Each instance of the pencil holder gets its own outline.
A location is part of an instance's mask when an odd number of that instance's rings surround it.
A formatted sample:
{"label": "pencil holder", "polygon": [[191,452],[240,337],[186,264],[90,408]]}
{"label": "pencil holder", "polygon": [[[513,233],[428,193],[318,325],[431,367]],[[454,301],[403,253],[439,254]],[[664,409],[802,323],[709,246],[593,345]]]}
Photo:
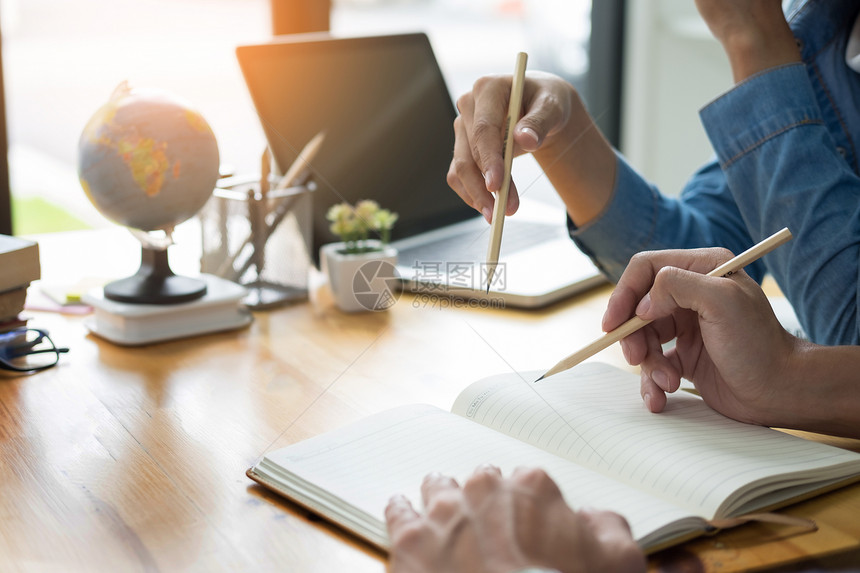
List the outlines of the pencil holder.
{"label": "pencil holder", "polygon": [[308,270],[311,264],[312,186],[305,186],[271,190],[264,195],[260,193],[259,179],[234,177],[221,181],[210,199],[198,215],[201,224],[202,238],[201,271],[234,281],[246,287],[248,294],[243,301],[245,305],[255,309],[266,309],[306,298]]}

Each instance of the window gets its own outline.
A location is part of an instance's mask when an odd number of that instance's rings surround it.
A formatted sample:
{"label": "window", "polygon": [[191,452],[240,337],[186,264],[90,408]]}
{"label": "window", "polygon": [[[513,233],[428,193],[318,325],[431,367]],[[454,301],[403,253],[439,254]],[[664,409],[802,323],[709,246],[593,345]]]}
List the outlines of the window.
{"label": "window", "polygon": [[[80,0],[72,3],[61,0],[3,0],[2,7],[4,71],[5,75],[10,172],[16,234],[111,225],[88,202],[76,177],[77,140],[88,119],[103,104],[121,81],[128,80],[132,86],[159,87],[189,100],[206,118],[218,138],[221,160],[239,172],[256,172],[265,141],[233,55],[236,44],[263,42],[271,36],[269,0]],[[530,52],[529,68],[552,71],[570,80],[587,94],[595,87],[590,73],[591,0],[334,0],[331,19],[332,31],[343,34],[365,34],[423,30],[429,34],[453,98],[469,89],[476,78],[487,73],[511,73],[516,51]],[[595,110],[603,122],[617,114],[617,102],[599,101]],[[620,23],[620,2],[604,0],[599,8]],[[609,41],[620,47],[620,34]]]}
{"label": "window", "polygon": [[2,5],[4,74],[6,87],[10,174],[16,234],[111,225],[89,204],[76,176],[77,141],[85,124],[121,81],[128,80],[132,86],[160,87],[188,100],[206,117],[218,139],[222,162],[235,164],[238,169],[258,169],[264,140],[234,56],[234,47],[240,43],[265,41],[270,35],[269,0],[34,0],[3,0]]}
{"label": "window", "polygon": [[354,34],[426,31],[454,97],[470,89],[475,79],[489,73],[512,73],[516,52],[525,51],[530,54],[529,67],[557,73],[581,88],[588,69],[588,45],[590,34],[590,0],[475,0],[468,2],[452,0],[397,1],[340,0],[333,6],[331,28],[336,33]]}

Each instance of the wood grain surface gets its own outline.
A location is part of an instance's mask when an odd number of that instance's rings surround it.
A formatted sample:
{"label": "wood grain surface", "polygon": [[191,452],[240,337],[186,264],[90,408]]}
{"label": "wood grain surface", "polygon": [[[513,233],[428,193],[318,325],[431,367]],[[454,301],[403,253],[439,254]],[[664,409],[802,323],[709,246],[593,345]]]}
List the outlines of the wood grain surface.
{"label": "wood grain surface", "polygon": [[[387,312],[350,315],[304,303],[255,314],[255,322],[246,329],[133,348],[120,347],[88,334],[82,317],[32,311],[30,325],[47,328],[57,343],[71,348],[57,367],[30,376],[0,377],[0,571],[213,571],[382,572],[386,557],[252,483],[243,473],[265,452],[396,405],[421,401],[448,408],[462,387],[480,377],[510,370],[544,370],[567,352],[598,336],[609,286],[542,310],[486,309],[429,297],[404,296]],[[797,533],[752,524],[652,556],[651,570],[676,570],[735,571],[854,550],[860,545],[860,486],[853,486],[788,509],[788,513],[815,518],[821,528],[815,533]],[[48,236],[40,240],[45,281],[76,280],[85,276],[119,276],[136,268],[136,245],[113,230]],[[617,344],[593,358],[626,367]],[[855,440],[834,440],[835,445],[858,449]]]}

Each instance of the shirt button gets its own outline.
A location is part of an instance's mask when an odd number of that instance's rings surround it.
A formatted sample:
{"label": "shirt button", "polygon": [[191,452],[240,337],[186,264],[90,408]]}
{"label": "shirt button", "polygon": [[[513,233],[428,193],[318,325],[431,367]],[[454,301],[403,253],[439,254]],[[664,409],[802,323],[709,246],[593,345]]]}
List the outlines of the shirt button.
{"label": "shirt button", "polygon": [[847,153],[846,149],[845,148],[841,146],[837,146],[837,151],[843,158],[846,157]]}
{"label": "shirt button", "polygon": [[804,45],[802,40],[798,38],[795,38],[795,40],[798,50],[802,52],[803,51],[803,47]]}

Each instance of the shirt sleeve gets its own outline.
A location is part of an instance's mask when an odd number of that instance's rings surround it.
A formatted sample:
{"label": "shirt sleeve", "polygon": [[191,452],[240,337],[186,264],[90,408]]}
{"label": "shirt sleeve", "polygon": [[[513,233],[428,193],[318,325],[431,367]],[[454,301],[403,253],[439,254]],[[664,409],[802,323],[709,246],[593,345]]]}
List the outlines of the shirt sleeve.
{"label": "shirt sleeve", "polygon": [[[604,212],[592,222],[578,228],[568,217],[568,227],[571,237],[580,249],[587,254],[610,280],[617,282],[631,257],[639,251],[677,248],[690,248],[722,246],[737,254],[753,244],[737,209],[723,173],[716,161],[711,161],[693,174],[678,198],[665,197],[638,173],[618,154],[615,184],[612,199]],[[745,269],[752,277],[760,281],[764,274],[764,263],[757,262]]]}
{"label": "shirt sleeve", "polygon": [[773,69],[746,80],[704,108],[701,117],[726,179],[730,192],[753,241],[758,241],[787,225],[795,239],[764,257],[767,267],[793,306],[803,327],[813,341],[824,344],[858,344],[858,274],[860,250],[860,180],[843,157],[824,123],[816,95],[804,65],[794,64]]}

